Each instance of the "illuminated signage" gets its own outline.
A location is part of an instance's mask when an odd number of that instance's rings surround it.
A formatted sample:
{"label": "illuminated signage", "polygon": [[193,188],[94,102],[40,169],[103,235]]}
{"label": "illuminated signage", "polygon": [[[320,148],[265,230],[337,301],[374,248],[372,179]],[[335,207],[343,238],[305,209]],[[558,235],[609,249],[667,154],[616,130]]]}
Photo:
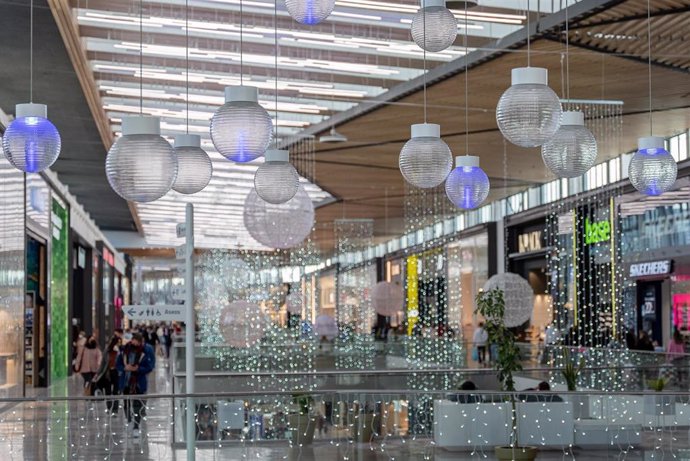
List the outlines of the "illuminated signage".
{"label": "illuminated signage", "polygon": [[542,231],[535,231],[527,233],[518,235],[518,253],[522,253],[541,250],[543,248],[542,243]]}
{"label": "illuminated signage", "polygon": [[630,269],[630,277],[639,277],[663,275],[671,273],[672,264],[672,260],[662,260],[658,261],[631,264]]}
{"label": "illuminated signage", "polygon": [[585,244],[588,245],[602,242],[609,241],[611,237],[611,226],[609,220],[604,220],[596,222],[590,222],[589,218],[585,218]]}

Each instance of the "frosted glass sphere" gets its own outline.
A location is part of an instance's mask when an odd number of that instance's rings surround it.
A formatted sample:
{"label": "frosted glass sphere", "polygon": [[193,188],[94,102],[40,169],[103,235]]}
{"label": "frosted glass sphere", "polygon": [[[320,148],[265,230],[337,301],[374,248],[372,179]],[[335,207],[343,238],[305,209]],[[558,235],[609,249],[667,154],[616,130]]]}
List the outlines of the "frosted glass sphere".
{"label": "frosted glass sphere", "polygon": [[147,134],[122,135],[111,147],[106,158],[106,175],[111,186],[116,193],[127,200],[141,203],[154,201],[164,196],[173,187],[178,171],[177,157],[173,148],[165,139],[158,135]]}
{"label": "frosted glass sphere", "polygon": [[249,193],[245,202],[244,213],[244,224],[251,236],[261,244],[271,248],[287,249],[298,245],[308,237],[311,232],[314,222],[314,208],[310,198],[301,185],[294,197],[283,204],[271,204],[260,198],[254,189]]}
{"label": "frosted glass sphere", "polygon": [[257,343],[264,335],[269,323],[259,306],[259,305],[240,300],[232,302],[224,306],[221,311],[219,325],[221,333],[226,343],[232,347],[241,348],[249,347]]}
{"label": "frosted glass sphere", "polygon": [[204,189],[209,183],[211,179],[213,170],[212,162],[207,153],[199,147],[185,146],[175,148],[178,164],[178,173],[172,188],[176,191],[183,194],[194,194]]}
{"label": "frosted glass sphere", "polygon": [[296,292],[293,292],[286,296],[286,308],[289,313],[294,315],[301,314],[303,305],[303,299],[300,293]]}
{"label": "frosted glass sphere", "polygon": [[61,148],[61,138],[57,129],[47,118],[36,116],[18,117],[10,123],[5,131],[2,144],[4,153],[9,162],[16,168],[24,172],[35,173],[43,171],[52,165],[58,158]]}
{"label": "frosted glass sphere", "polygon": [[673,158],[664,148],[651,148],[647,149],[640,149],[634,154],[629,165],[628,173],[630,181],[637,191],[650,196],[658,196],[669,190],[674,184],[676,180],[678,170],[676,161]]}
{"label": "frosted glass sphere", "polygon": [[413,136],[402,148],[399,158],[399,168],[406,181],[412,185],[421,188],[432,188],[438,186],[445,180],[452,168],[452,154],[446,143],[438,136],[423,136],[419,137]]}
{"label": "frosted glass sphere", "polygon": [[514,84],[503,93],[497,105],[496,116],[498,126],[504,137],[513,144],[523,147],[537,147],[542,145],[554,135],[559,127],[561,115],[561,107],[559,99],[555,92],[545,84],[537,83]]}
{"label": "frosted glass sphere", "polygon": [[446,193],[451,202],[457,207],[461,209],[473,209],[479,206],[488,196],[490,189],[490,184],[489,179],[485,172],[478,166],[457,166],[449,175],[446,181],[445,187]]}
{"label": "frosted glass sphere", "polygon": [[553,137],[543,144],[541,150],[543,160],[546,166],[559,178],[571,178],[580,176],[586,172],[594,165],[597,155],[597,143],[589,129],[582,125],[562,125]]}
{"label": "frosted glass sphere", "polygon": [[377,314],[384,316],[390,316],[394,315],[399,311],[403,310],[404,304],[404,293],[402,288],[400,285],[385,281],[381,281],[376,284],[373,289],[371,294],[372,300],[372,304]]}
{"label": "frosted glass sphere", "polygon": [[264,154],[270,143],[272,136],[273,126],[271,118],[267,111],[256,102],[250,101],[230,101],[221,106],[213,115],[210,125],[210,132],[213,144],[219,153],[229,160],[240,163],[244,163],[252,161]]}
{"label": "frosted glass sphere", "polygon": [[424,8],[420,8],[413,18],[411,28],[411,34],[414,41],[419,47],[430,52],[439,52],[445,50],[454,43],[457,35],[457,21],[453,14],[448,9],[443,6],[429,6]]}
{"label": "frosted glass sphere", "polygon": [[512,273],[501,273],[493,276],[486,282],[483,288],[485,292],[497,288],[503,290],[505,305],[504,322],[506,327],[511,328],[520,326],[531,319],[534,307],[534,292],[528,281],[516,274]]}
{"label": "frosted glass sphere", "polygon": [[319,23],[326,19],[333,11],[335,4],[335,0],[286,0],[285,2],[288,12],[293,19],[301,24],[310,25],[314,25]]}
{"label": "frosted glass sphere", "polygon": [[336,320],[332,316],[325,314],[321,314],[316,317],[314,328],[315,331],[319,337],[325,337],[329,339],[335,338],[338,334],[338,328]]}
{"label": "frosted glass sphere", "polygon": [[266,161],[255,171],[254,186],[257,194],[265,201],[272,204],[279,204],[284,203],[293,198],[297,192],[299,185],[299,177],[297,172],[293,165],[286,161]]}

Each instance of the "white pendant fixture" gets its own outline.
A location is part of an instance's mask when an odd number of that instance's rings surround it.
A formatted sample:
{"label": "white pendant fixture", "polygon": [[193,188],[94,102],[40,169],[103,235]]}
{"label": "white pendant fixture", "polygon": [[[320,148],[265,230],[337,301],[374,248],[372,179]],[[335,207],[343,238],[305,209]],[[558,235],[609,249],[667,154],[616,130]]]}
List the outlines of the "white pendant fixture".
{"label": "white pendant fixture", "polygon": [[300,24],[309,25],[316,25],[328,18],[332,12],[335,6],[335,0],[285,0],[286,9],[292,18]]}
{"label": "white pendant fixture", "polygon": [[678,169],[676,161],[665,148],[663,137],[650,136],[638,139],[638,150],[633,156],[629,165],[628,174],[631,183],[640,193],[650,196],[658,196],[671,189],[675,183]]}
{"label": "white pendant fixture", "polygon": [[426,51],[433,52],[439,52],[445,50],[453,44],[456,38],[458,25],[455,16],[446,6],[445,0],[421,0],[421,6],[417,13],[413,16],[411,27],[411,34],[414,41],[419,47]]}
{"label": "white pendant fixture", "polygon": [[174,150],[166,140],[160,136],[160,121],[158,117],[144,116],[124,116],[122,120],[122,135],[111,147],[106,158],[106,175],[113,190],[126,200],[143,203],[154,201],[164,196],[172,187],[176,179],[178,168],[177,157]]}
{"label": "white pendant fixture", "polygon": [[595,163],[597,156],[597,144],[592,132],[584,125],[584,114],[579,111],[565,111],[562,115],[560,127],[553,137],[541,146],[542,157],[546,166],[559,178],[572,178],[580,176],[588,171]]}
{"label": "white pendant fixture", "polygon": [[332,126],[328,135],[322,135],[319,139],[319,143],[338,143],[347,142],[348,138],[344,135],[336,131],[335,127]]}
{"label": "white pendant fixture", "polygon": [[265,156],[265,161],[256,171],[254,178],[254,186],[257,194],[265,201],[272,204],[279,204],[287,202],[294,197],[297,192],[299,185],[299,176],[295,168],[289,161],[289,152],[286,150],[279,150],[271,149],[266,151]]}
{"label": "white pendant fixture", "polygon": [[403,146],[399,158],[399,168],[406,181],[417,188],[432,188],[438,186],[446,179],[452,168],[452,156],[450,148],[440,137],[440,126],[436,124],[423,123],[411,125],[411,139]]}
{"label": "white pendant fixture", "polygon": [[177,157],[178,167],[178,173],[172,188],[174,191],[184,194],[194,194],[203,190],[209,183],[212,177],[213,169],[212,163],[208,155],[201,147],[201,140],[199,135],[189,134],[175,135],[174,148]]}
{"label": "white pendant fixture", "polygon": [[458,208],[465,210],[475,209],[485,201],[488,196],[490,188],[489,178],[479,165],[479,157],[475,156],[466,155],[456,157],[456,168],[451,171],[446,181],[445,187],[446,193],[451,202]]}

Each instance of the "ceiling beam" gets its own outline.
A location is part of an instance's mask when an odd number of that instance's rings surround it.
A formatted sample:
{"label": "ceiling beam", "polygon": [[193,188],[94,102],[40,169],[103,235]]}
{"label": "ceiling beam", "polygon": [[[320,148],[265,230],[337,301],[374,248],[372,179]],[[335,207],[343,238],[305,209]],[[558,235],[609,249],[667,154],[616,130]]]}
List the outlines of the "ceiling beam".
{"label": "ceiling beam", "polygon": [[[647,12],[643,13],[628,15],[617,18],[582,24],[576,24],[569,26],[570,30],[596,27],[601,26],[617,24],[624,22],[645,19],[649,18]],[[687,12],[690,12],[690,5],[686,6],[659,10],[650,13],[649,16],[653,18],[663,16],[674,14],[679,14]]]}

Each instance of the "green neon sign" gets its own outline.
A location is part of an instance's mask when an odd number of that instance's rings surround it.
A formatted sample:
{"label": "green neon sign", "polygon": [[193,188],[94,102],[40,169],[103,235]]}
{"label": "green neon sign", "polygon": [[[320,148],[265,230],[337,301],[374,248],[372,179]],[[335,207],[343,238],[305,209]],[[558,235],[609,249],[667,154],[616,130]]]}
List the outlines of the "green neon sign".
{"label": "green neon sign", "polygon": [[611,237],[611,229],[609,220],[604,220],[591,223],[588,217],[585,220],[585,244],[588,245],[602,242],[609,241]]}

